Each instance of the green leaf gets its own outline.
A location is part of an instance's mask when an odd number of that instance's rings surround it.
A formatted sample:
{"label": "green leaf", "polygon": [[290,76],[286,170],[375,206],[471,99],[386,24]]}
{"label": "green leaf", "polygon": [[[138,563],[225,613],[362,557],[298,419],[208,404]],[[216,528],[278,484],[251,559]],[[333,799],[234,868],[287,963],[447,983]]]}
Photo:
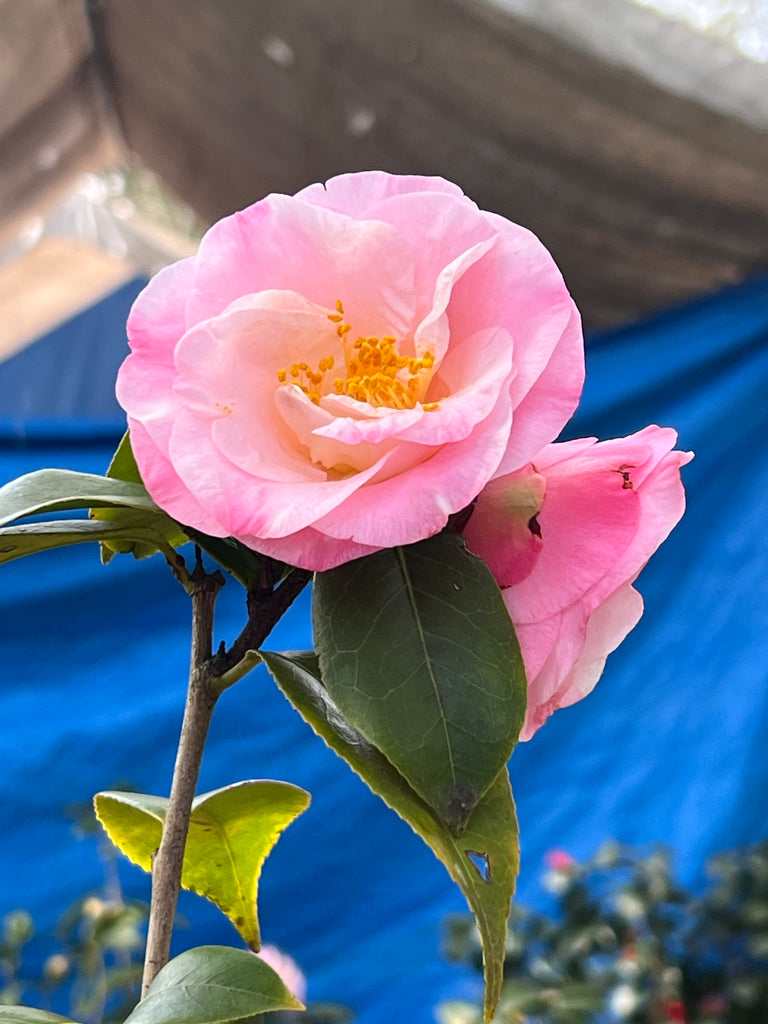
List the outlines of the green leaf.
{"label": "green leaf", "polygon": [[241,950],[220,946],[204,946],[188,950],[169,962],[158,974],[144,998],[127,1018],[125,1024],[244,1024],[257,1021],[260,1013],[279,1010],[303,1010],[303,1006],[289,991],[274,970],[253,954]]}
{"label": "green leaf", "polygon": [[[107,470],[107,478],[143,485],[138,467],[130,444],[130,435],[127,430],[121,440]],[[102,564],[108,564],[115,555],[129,553],[139,560],[153,555],[158,549],[158,543],[149,543],[133,539],[126,542],[113,540],[104,541],[101,545]],[[157,508],[153,511],[156,518],[154,527],[164,546],[177,547],[187,542],[188,538],[178,523]],[[116,508],[93,508],[89,514],[91,518],[124,526],[136,526],[140,524],[139,516],[152,513],[141,513],[134,509]]]}
{"label": "green leaf", "polygon": [[106,477],[66,470],[45,469],[19,477],[0,488],[0,526],[22,518],[57,511],[101,507],[125,507],[158,513],[159,511],[142,484],[110,479]]}
{"label": "green leaf", "polygon": [[[184,543],[189,539],[193,541],[248,589],[255,588],[258,584],[263,560],[262,556],[232,538],[215,538],[186,526],[182,527],[169,517],[165,517],[167,542],[174,547]],[[130,444],[130,432],[126,431],[113,457],[107,472],[108,477],[128,481],[141,482],[141,476]],[[114,554],[129,550],[138,558],[154,553],[154,549],[146,551],[139,546],[118,548],[110,544],[102,547],[102,560],[108,562]],[[122,514],[119,510],[104,510],[95,513],[94,518],[116,521],[120,521]]]}
{"label": "green leaf", "polygon": [[12,1006],[0,1005],[0,1024],[72,1024],[70,1019],[51,1012],[25,1006]]}
{"label": "green leaf", "polygon": [[130,439],[130,432],[126,430],[111,460],[106,474],[108,478],[143,484],[139,470],[132,449]]}
{"label": "green leaf", "polygon": [[280,688],[307,722],[393,810],[397,812],[430,847],[463,892],[476,919],[483,946],[485,982],[485,1016],[489,1021],[498,1002],[502,986],[506,936],[506,924],[519,866],[518,826],[507,770],[503,767],[475,808],[461,837],[454,836],[383,755],[347,722],[333,702],[320,679],[317,661],[310,652],[283,654],[262,652],[262,658]]}
{"label": "green leaf", "polygon": [[313,607],[315,635],[323,682],[345,718],[390,761],[455,834],[460,834],[477,802],[488,789],[511,754],[523,723],[527,690],[524,669],[515,633],[498,587],[485,563],[468,552],[458,534],[445,532],[420,543],[382,551],[317,575],[314,588]]}
{"label": "green leaf", "polygon": [[92,520],[78,519],[39,522],[0,529],[0,564],[34,553],[85,542],[108,542],[112,544],[151,544],[153,552],[163,541],[163,536],[154,530],[153,525],[156,517],[151,516],[146,520],[141,519],[140,515],[132,524],[105,523]]}
{"label": "green leaf", "polygon": [[[263,864],[283,830],[309,806],[310,798],[307,792],[288,783],[273,781],[246,781],[196,797],[193,804],[182,874],[182,885],[214,902],[229,918],[251,948],[259,949],[260,937],[256,905],[259,878]],[[127,792],[103,792],[94,797],[96,814],[114,844],[132,861],[147,871],[151,871],[153,853],[159,847],[168,804],[167,798]]]}

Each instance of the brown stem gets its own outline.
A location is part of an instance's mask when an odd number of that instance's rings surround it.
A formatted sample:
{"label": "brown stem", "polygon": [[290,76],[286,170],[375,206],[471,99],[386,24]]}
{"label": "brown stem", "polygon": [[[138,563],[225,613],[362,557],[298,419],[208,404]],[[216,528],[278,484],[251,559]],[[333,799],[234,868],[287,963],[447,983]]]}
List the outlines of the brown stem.
{"label": "brown stem", "polygon": [[169,959],[171,938],[181,880],[184,852],[194,796],[206,738],[218,693],[211,685],[212,674],[211,663],[214,605],[224,580],[219,572],[209,575],[205,573],[198,553],[197,567],[190,578],[193,614],[191,663],[188,692],[166,818],[161,843],[153,859],[152,876],[152,895],[142,987],[142,998],[156,976]]}
{"label": "brown stem", "polygon": [[220,676],[240,663],[247,651],[258,649],[282,615],[311,578],[312,574],[298,569],[293,571],[275,591],[268,586],[248,596],[248,623],[229,651],[212,654],[214,605],[225,579],[219,571],[209,576],[204,570],[198,548],[196,566],[192,574],[184,572],[181,581],[190,594],[192,601],[192,649],[188,692],[167,812],[160,845],[153,859],[152,874],[152,895],[142,987],[142,999],[157,975],[169,960],[171,940],[192,806],[206,739],[216,701],[222,689]]}
{"label": "brown stem", "polygon": [[216,668],[221,674],[233,668],[244,656],[248,651],[258,650],[281,617],[312,578],[312,572],[298,568],[292,570],[282,583],[276,590],[268,585],[261,591],[250,592],[248,596],[248,622],[229,650],[216,657]]}

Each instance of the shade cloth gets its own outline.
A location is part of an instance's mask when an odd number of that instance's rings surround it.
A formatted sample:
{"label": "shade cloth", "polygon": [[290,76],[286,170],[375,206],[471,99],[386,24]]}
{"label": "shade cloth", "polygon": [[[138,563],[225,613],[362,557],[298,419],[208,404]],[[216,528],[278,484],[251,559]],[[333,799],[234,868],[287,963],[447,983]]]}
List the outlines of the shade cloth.
{"label": "shade cloth", "polygon": [[[553,717],[534,739],[514,752],[510,767],[521,820],[523,855],[519,899],[536,901],[544,851],[555,846],[584,857],[610,836],[632,844],[663,840],[673,846],[683,880],[697,885],[706,854],[768,835],[768,674],[766,632],[768,620],[768,276],[630,328],[590,338],[585,398],[567,436],[621,436],[652,422],[679,428],[681,447],[697,451],[684,473],[690,505],[683,522],[638,581],[647,609],[638,627],[611,659],[593,696]],[[94,841],[76,841],[61,808],[125,779],[144,791],[167,794],[183,703],[189,642],[189,602],[160,559],[117,558],[104,569],[93,546],[41,555],[0,568],[0,680],[3,842],[0,846],[0,913],[24,905],[47,927],[70,902],[102,878]],[[465,981],[439,954],[441,918],[464,907],[460,894],[424,845],[311,733],[260,669],[222,696],[202,768],[200,792],[246,778],[279,778],[304,786],[314,795],[311,808],[285,833],[263,871],[260,904],[263,937],[290,951],[309,975],[310,998],[344,1001],[358,1010],[360,1024],[429,1024],[435,1003]],[[115,370],[125,351],[123,320],[140,283],[135,282],[0,367],[0,478],[51,465],[103,473],[124,424],[111,392]],[[218,910],[190,894],[180,904],[191,926],[178,934],[176,949],[209,942],[237,943],[237,936]],[[310,647],[309,595],[305,592],[276,631],[270,646],[278,649]],[[215,641],[233,639],[243,623],[242,592],[230,582],[219,600]],[[123,876],[128,894],[147,896],[147,878],[126,864]]]}

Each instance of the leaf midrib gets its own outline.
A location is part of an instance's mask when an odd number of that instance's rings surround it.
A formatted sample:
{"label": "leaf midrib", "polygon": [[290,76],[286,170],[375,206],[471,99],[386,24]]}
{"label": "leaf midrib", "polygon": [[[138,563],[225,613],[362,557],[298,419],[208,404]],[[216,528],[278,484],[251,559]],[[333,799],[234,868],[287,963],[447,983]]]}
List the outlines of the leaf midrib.
{"label": "leaf midrib", "polygon": [[419,638],[424,654],[425,663],[428,670],[434,693],[440,712],[441,722],[445,738],[450,769],[453,782],[456,783],[456,769],[450,737],[447,727],[446,717],[442,697],[437,680],[433,671],[425,634],[422,625],[414,589],[404,555],[402,547],[396,547],[396,555],[401,568],[404,583],[418,632]]}

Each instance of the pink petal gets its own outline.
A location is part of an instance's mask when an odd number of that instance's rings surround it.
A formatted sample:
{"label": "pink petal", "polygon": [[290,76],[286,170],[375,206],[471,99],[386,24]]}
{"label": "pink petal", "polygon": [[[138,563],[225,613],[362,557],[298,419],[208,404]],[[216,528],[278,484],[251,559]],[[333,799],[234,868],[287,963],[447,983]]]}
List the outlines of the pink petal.
{"label": "pink petal", "polygon": [[511,410],[505,396],[484,421],[464,440],[443,447],[435,454],[405,471],[382,480],[375,480],[348,497],[343,506],[319,519],[315,525],[333,537],[348,538],[378,548],[412,543],[432,535],[444,527],[450,515],[466,507],[490,477],[504,450]]}
{"label": "pink petal", "polygon": [[523,626],[517,631],[526,665],[545,652],[547,656],[538,672],[529,677],[529,703],[520,739],[528,741],[555,710],[573,704],[591,692],[603,671],[608,654],[615,650],[640,619],[643,608],[642,596],[627,582],[593,611],[585,623],[558,623],[558,635],[554,644],[543,623]]}
{"label": "pink petal", "polygon": [[271,195],[257,204],[218,222],[205,234],[196,258],[194,286],[188,298],[187,315],[190,323],[217,316],[231,303],[247,295],[270,290],[294,291],[321,307],[332,309],[338,298],[343,302],[347,318],[356,333],[379,336],[391,333],[401,338],[410,331],[414,314],[413,255],[410,248],[393,227],[378,221],[361,221],[280,195]]}
{"label": "pink petal", "polygon": [[346,562],[375,552],[380,548],[359,544],[350,540],[341,540],[330,537],[311,527],[306,527],[285,537],[269,538],[257,537],[245,534],[239,537],[244,544],[281,561],[313,571],[324,571],[338,566]]}
{"label": "pink petal", "polygon": [[[584,379],[583,345],[580,316],[574,308],[566,327],[556,344],[545,367],[516,408],[514,426],[506,453],[496,473],[501,474],[517,468],[531,458],[531,454],[558,435],[577,407]],[[517,380],[513,384],[513,390],[520,386]]]}
{"label": "pink petal", "polygon": [[137,353],[146,353],[156,362],[170,362],[174,346],[187,328],[186,305],[194,275],[195,258],[191,257],[180,261],[159,271],[135,300],[129,315],[126,327],[132,350]]}
{"label": "pink petal", "polygon": [[411,175],[394,175],[381,171],[373,170],[339,175],[328,180],[325,185],[317,183],[310,185],[296,194],[296,198],[312,204],[334,210],[359,219],[372,219],[369,215],[370,208],[395,195],[434,192],[462,197],[463,193],[456,185],[442,178]]}
{"label": "pink petal", "polygon": [[510,587],[526,578],[532,571],[541,553],[543,543],[538,519],[544,500],[546,488],[545,478],[530,465],[509,476],[492,480],[481,493],[470,518],[462,533],[468,547],[472,552],[485,560],[500,587]]}
{"label": "pink petal", "polygon": [[[595,465],[583,457],[570,460],[543,472],[546,483],[546,497],[538,517],[542,542],[540,554],[533,571],[515,587],[520,621],[533,622],[550,617],[586,595],[624,556],[636,533],[640,516],[639,495],[633,490],[623,488],[623,480],[614,463],[608,466]],[[537,459],[533,464],[541,471]]]}
{"label": "pink petal", "polygon": [[599,443],[590,438],[545,447],[532,462],[546,485],[537,519],[541,529],[541,543],[536,553],[522,525],[537,496],[530,492],[532,469],[523,469],[497,477],[481,492],[464,534],[470,547],[485,558],[503,589],[503,597],[517,631],[528,679],[529,707],[522,738],[529,738],[555,709],[573,703],[592,690],[608,657],[639,619],[643,600],[631,585],[650,556],[681,517],[685,502],[679,468],[693,457],[688,453],[670,450],[677,439],[674,431],[651,426],[629,437]]}
{"label": "pink petal", "polygon": [[142,480],[153,500],[171,516],[183,525],[191,526],[211,536],[224,537],[229,535],[229,530],[220,524],[207,507],[199,502],[179,477],[167,456],[158,448],[141,422],[129,419],[131,446],[137,462],[141,467]]}

